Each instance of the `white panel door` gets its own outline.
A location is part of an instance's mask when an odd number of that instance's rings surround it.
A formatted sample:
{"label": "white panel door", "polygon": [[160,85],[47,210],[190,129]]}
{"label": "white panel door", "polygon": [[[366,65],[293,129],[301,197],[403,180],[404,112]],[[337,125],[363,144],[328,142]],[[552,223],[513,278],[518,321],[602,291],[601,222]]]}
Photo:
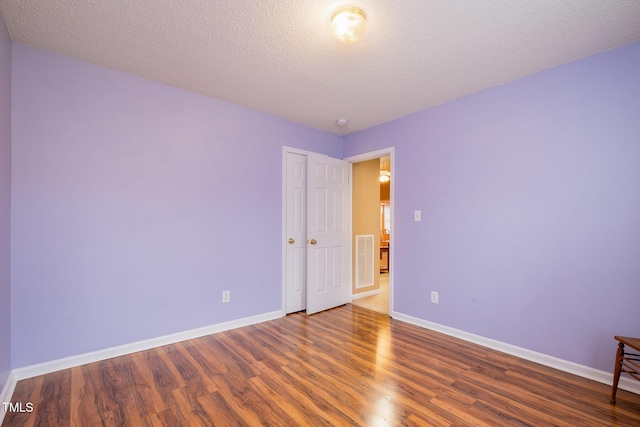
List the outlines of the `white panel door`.
{"label": "white panel door", "polygon": [[286,230],[286,314],[306,309],[306,277],[307,271],[306,266],[307,262],[306,255],[306,231],[307,223],[306,219],[307,167],[307,156],[288,152],[286,156],[286,188],[285,218]]}
{"label": "white panel door", "polygon": [[311,314],[350,302],[351,292],[349,278],[350,274],[349,269],[349,210],[348,205],[349,163],[345,161],[311,153],[307,158],[307,299],[306,306],[307,314]]}

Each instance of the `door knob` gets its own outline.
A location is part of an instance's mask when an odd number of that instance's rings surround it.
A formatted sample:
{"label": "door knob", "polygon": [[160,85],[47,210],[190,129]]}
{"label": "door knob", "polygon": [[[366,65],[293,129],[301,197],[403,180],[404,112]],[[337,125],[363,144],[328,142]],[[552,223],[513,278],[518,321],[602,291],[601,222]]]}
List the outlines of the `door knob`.
{"label": "door knob", "polygon": [[295,242],[296,241],[292,238],[289,238],[288,241],[289,244],[294,244]]}
{"label": "door knob", "polygon": [[314,245],[318,242],[314,239],[312,239],[308,242],[312,245]]}

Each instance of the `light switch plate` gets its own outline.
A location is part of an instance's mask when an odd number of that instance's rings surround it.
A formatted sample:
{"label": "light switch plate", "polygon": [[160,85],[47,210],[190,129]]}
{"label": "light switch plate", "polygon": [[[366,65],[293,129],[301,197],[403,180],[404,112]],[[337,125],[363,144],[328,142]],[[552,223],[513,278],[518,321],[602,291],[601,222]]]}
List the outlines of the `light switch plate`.
{"label": "light switch plate", "polygon": [[417,221],[421,221],[421,210],[415,210],[414,213],[414,221],[419,222]]}

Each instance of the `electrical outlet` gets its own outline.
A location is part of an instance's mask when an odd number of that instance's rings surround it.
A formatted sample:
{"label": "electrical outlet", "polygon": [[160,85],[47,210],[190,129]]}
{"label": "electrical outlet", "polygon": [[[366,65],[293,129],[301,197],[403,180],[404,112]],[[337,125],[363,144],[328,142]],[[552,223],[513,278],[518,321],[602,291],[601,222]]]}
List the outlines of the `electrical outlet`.
{"label": "electrical outlet", "polygon": [[228,290],[222,292],[222,301],[223,303],[227,303],[230,302],[230,291]]}
{"label": "electrical outlet", "polygon": [[438,292],[434,291],[431,291],[431,302],[437,304],[438,304]]}

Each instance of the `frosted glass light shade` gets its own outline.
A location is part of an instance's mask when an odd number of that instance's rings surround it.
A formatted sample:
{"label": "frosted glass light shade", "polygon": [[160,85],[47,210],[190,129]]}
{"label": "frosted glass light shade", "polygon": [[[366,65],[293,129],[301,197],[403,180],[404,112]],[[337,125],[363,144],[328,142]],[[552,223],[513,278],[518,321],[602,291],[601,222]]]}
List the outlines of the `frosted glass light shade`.
{"label": "frosted glass light shade", "polygon": [[359,39],[364,30],[366,21],[366,16],[361,9],[350,7],[351,8],[340,9],[333,14],[331,21],[331,31],[337,39],[343,42],[353,42]]}

